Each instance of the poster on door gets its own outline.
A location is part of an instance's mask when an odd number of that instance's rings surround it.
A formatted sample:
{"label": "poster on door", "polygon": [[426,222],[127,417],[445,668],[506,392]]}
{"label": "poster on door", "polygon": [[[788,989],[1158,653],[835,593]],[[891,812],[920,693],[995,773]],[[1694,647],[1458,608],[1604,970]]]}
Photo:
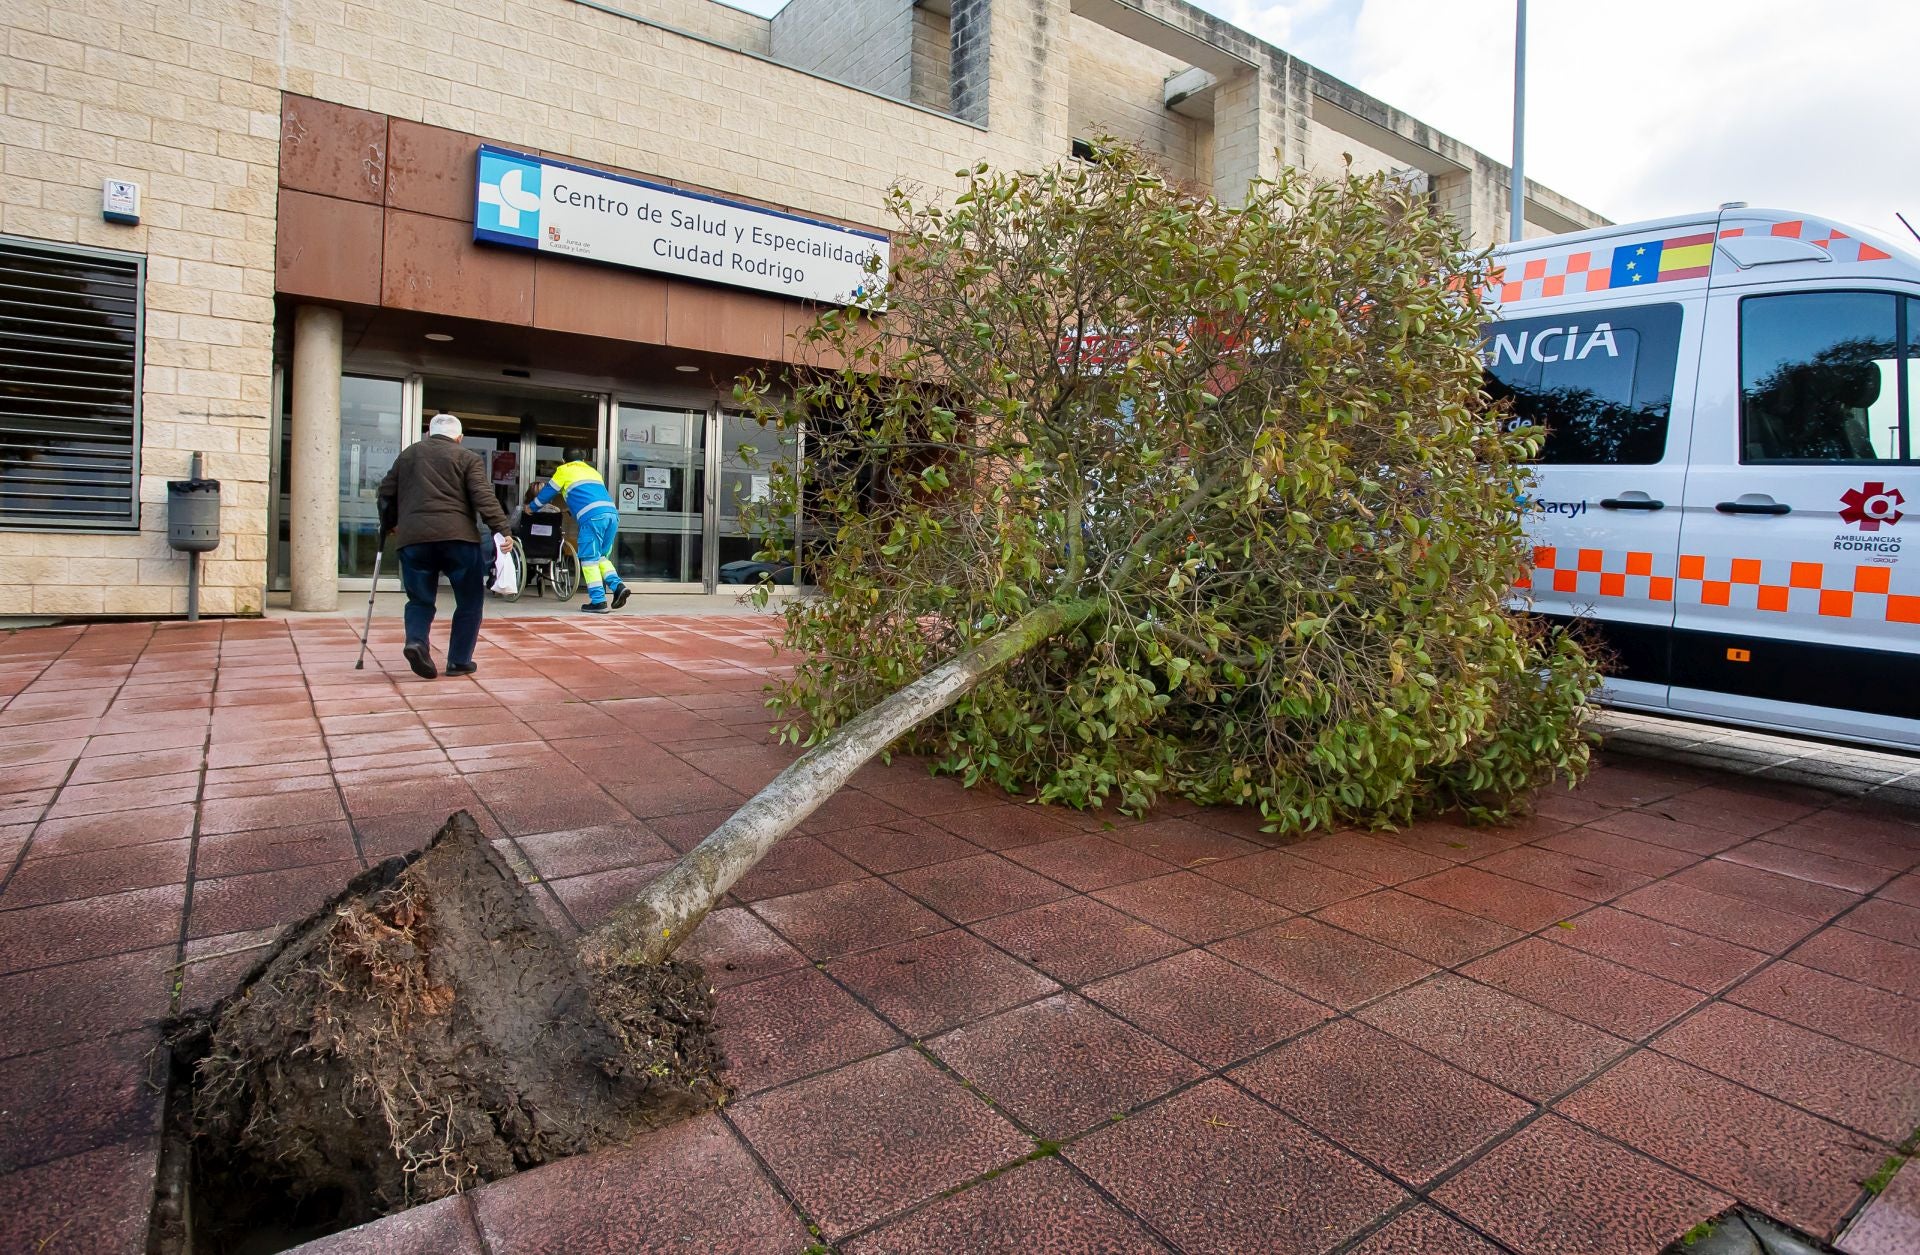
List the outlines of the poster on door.
{"label": "poster on door", "polygon": [[658,467],[647,467],[644,472],[644,487],[663,489],[670,488],[672,481],[670,468]]}
{"label": "poster on door", "polygon": [[517,452],[509,450],[499,450],[492,455],[491,468],[492,482],[496,485],[514,486],[518,483]]}

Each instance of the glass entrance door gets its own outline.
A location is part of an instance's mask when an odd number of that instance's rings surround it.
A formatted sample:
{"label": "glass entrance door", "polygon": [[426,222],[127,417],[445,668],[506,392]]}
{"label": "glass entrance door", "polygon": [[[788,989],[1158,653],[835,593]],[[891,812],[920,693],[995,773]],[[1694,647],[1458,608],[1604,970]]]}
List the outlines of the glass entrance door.
{"label": "glass entrance door", "polygon": [[462,419],[464,445],[483,455],[496,498],[510,518],[563,461],[584,460],[605,472],[600,434],[601,399],[598,395],[552,389],[505,387],[488,382],[430,379],[423,381],[422,428],[434,413],[449,412]]}
{"label": "glass entrance door", "polygon": [[792,465],[798,451],[794,436],[735,413],[722,412],[717,415],[717,503],[715,523],[717,560],[713,580],[719,585],[752,585],[767,579],[780,586],[794,583],[792,566],[787,563],[768,563],[755,560],[761,544],[740,519],[742,505],[769,499],[772,470],[776,461]]}
{"label": "glass entrance door", "polygon": [[632,584],[679,585],[694,589],[704,587],[708,547],[705,523],[708,499],[708,412],[700,410],[674,409],[619,403],[616,413],[610,483],[620,515],[615,563],[623,578]]}

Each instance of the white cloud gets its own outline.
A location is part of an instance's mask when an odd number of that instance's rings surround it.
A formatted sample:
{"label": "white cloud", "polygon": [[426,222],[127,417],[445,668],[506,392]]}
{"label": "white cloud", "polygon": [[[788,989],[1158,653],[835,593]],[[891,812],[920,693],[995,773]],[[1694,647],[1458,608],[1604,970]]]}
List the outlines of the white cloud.
{"label": "white cloud", "polygon": [[[1663,216],[1740,200],[1832,216],[1911,241],[1893,215],[1898,208],[1920,226],[1920,140],[1915,137],[1911,60],[1920,43],[1920,5],[1911,0],[1857,0],[1844,6],[1799,0],[1535,0],[1529,5],[1528,175],[1616,220]],[[1344,0],[1332,11],[1324,0],[1262,4],[1257,0],[1202,0],[1208,6],[1360,88],[1503,161],[1510,155],[1514,0]]]}

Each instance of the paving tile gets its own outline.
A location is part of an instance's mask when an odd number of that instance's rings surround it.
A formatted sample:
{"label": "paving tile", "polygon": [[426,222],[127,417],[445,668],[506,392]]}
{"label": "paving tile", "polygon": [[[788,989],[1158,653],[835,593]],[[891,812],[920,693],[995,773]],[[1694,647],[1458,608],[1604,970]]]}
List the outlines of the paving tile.
{"label": "paving tile", "polygon": [[1920,1171],[1910,1163],[1906,1168],[1897,1173],[1882,1193],[1870,1202],[1848,1228],[1838,1246],[1845,1255],[1910,1255],[1920,1247]]}
{"label": "paving tile", "polygon": [[1761,839],[1742,844],[1720,854],[1718,858],[1734,863],[1853,893],[1867,893],[1879,887],[1896,874],[1893,869],[1856,862]]}
{"label": "paving tile", "polygon": [[866,877],[867,871],[827,847],[814,837],[794,834],[781,839],[732,889],[733,897],[746,903],[804,892]]}
{"label": "paving tile", "polygon": [[1860,905],[1837,922],[1844,928],[1908,947],[1920,946],[1920,909],[1900,903],[1882,900],[1871,900]]}
{"label": "paving tile", "polygon": [[741,1094],[750,1094],[887,1050],[900,1043],[903,1038],[822,973],[807,967],[726,989],[717,1002],[716,1019],[728,1061],[727,1081]]}
{"label": "paving tile", "polygon": [[1435,1191],[1432,1198],[1520,1255],[1648,1255],[1733,1203],[1731,1198],[1551,1114],[1489,1152]]}
{"label": "paving tile", "polygon": [[857,789],[844,789],[830,797],[801,824],[801,831],[815,835],[864,827],[886,827],[897,823],[910,825],[919,822],[912,814],[877,797]]}
{"label": "paving tile", "polygon": [[1627,1043],[1591,1027],[1471,981],[1445,974],[1358,1011],[1358,1018],[1466,1070],[1535,1101],[1543,1101],[1574,1086],[1627,1049]]}
{"label": "paving tile", "polygon": [[1423,1205],[1400,1216],[1351,1251],[1351,1255],[1505,1255],[1505,1250],[1429,1206]]}
{"label": "paving tile", "polygon": [[1098,891],[1091,896],[1190,943],[1203,944],[1278,921],[1288,913],[1284,909],[1191,872],[1181,872]]}
{"label": "paving tile", "polygon": [[1920,872],[1909,872],[1890,882],[1877,892],[1877,896],[1883,899],[1902,903],[1908,905],[1920,906]]}
{"label": "paving tile", "polygon": [[[1768,796],[1769,786],[1761,781],[1743,781],[1739,788],[1728,785],[1711,785],[1655,803],[1654,808],[1674,818],[1751,837],[1814,814],[1819,807],[1786,795],[1797,791],[1784,787],[1775,787],[1783,796]],[[1823,796],[1822,805],[1831,799]]]}
{"label": "paving tile", "polygon": [[1070,889],[993,853],[980,853],[967,858],[909,870],[887,877],[888,882],[908,893],[956,923],[965,924],[1068,897]]}
{"label": "paving tile", "polygon": [[1374,891],[1378,883],[1315,863],[1276,849],[1197,868],[1202,876],[1295,911],[1310,911]]}
{"label": "paving tile", "polygon": [[193,873],[198,880],[357,859],[358,855],[351,826],[345,820],[204,836],[196,844]]}
{"label": "paving tile", "polygon": [[1727,999],[1752,1009],[1913,1064],[1920,1064],[1920,1002],[1783,960],[1772,965],[1726,994]]}
{"label": "paving tile", "polygon": [[1456,866],[1400,886],[1399,891],[1522,931],[1531,931],[1568,918],[1586,908],[1589,904],[1578,898],[1494,874],[1476,867]]}
{"label": "paving tile", "polygon": [[517,837],[516,843],[542,877],[552,879],[673,859],[677,853],[639,821],[630,820],[624,823]]}
{"label": "paving tile", "polygon": [[830,1241],[902,1211],[1028,1153],[1033,1142],[913,1049],[898,1050],[794,1085],[746,1099],[731,1108],[731,1119]]}
{"label": "paving tile", "polygon": [[912,1037],[924,1037],[1058,991],[1059,985],[964,930],[954,930],[837,960],[828,967],[834,976]]}
{"label": "paving tile", "polygon": [[1644,810],[1627,810],[1596,818],[1586,826],[1595,830],[1624,836],[1641,841],[1691,853],[1705,857],[1743,843],[1747,838],[1713,828],[1703,827]]}
{"label": "paving tile", "polygon": [[[370,863],[405,854],[424,847],[450,817],[447,812],[436,811],[402,813],[354,819],[353,825],[365,856]],[[486,837],[497,840],[504,835],[488,810],[483,807],[466,811]]]}
{"label": "paving tile", "polygon": [[867,878],[755,903],[753,910],[811,959],[827,959],[945,930],[949,925],[945,920],[881,879]]}
{"label": "paving tile", "polygon": [[1537,843],[1538,847],[1581,860],[1621,868],[1655,878],[1669,874],[1698,860],[1700,855],[1589,828],[1574,828],[1551,836]]}
{"label": "paving tile", "polygon": [[1664,1033],[1654,1044],[1657,1050],[1892,1144],[1902,1142],[1920,1123],[1920,1069],[1730,1003],[1716,1002]]}
{"label": "paving tile", "polygon": [[1903,945],[1845,927],[1849,916],[1805,941],[1787,956],[1795,963],[1920,1000],[1920,948]]}
{"label": "paving tile", "polygon": [[112,848],[83,854],[37,856],[32,846],[0,894],[0,911],[186,883],[191,842],[173,841]]}
{"label": "paving tile", "polygon": [[882,875],[960,859],[977,854],[980,848],[925,821],[908,819],[895,824],[862,826],[822,832],[817,836],[821,843],[873,874]]}
{"label": "paving tile", "polygon": [[1189,1251],[1258,1251],[1281,1255],[1314,1255],[1334,1249],[1373,1218],[1408,1197],[1405,1192],[1364,1165],[1223,1081],[1214,1079],[1134,1117],[1100,1130],[1065,1149],[1066,1158],[1118,1201]]}
{"label": "paving tile", "polygon": [[1342,1018],[1235,1070],[1233,1079],[1317,1131],[1406,1182],[1422,1186],[1533,1112],[1534,1106],[1367,1025]]}
{"label": "paving tile", "polygon": [[1567,921],[1572,927],[1548,929],[1542,934],[1550,940],[1703,992],[1716,992],[1765,962],[1767,954],[1611,907],[1601,906]]}
{"label": "paving tile", "polygon": [[1030,1255],[1158,1255],[1167,1250],[1057,1158],[1047,1158],[1020,1166],[844,1245],[846,1255]]}
{"label": "paving tile", "polygon": [[485,1255],[471,1212],[471,1195],[461,1195],[418,1206],[397,1214],[294,1248],[288,1255]]}
{"label": "paving tile", "polygon": [[147,1248],[148,1216],[158,1159],[158,1137],[138,1137],[0,1177],[0,1249],[40,1255],[143,1255]]}
{"label": "paving tile", "polygon": [[1314,917],[1441,966],[1452,966],[1485,953],[1522,935],[1517,930],[1389,888],[1368,896],[1343,902],[1316,912]]}
{"label": "paving tile", "polygon": [[700,922],[692,936],[685,941],[675,957],[700,964],[709,984],[721,989],[805,965],[806,959],[745,907],[732,907],[713,912]]}
{"label": "paving tile", "polygon": [[186,885],[180,884],[0,912],[0,973],[54,965],[171,944],[178,938],[186,901]]}
{"label": "paving tile", "polygon": [[1534,846],[1521,846],[1489,856],[1474,864],[1479,868],[1592,902],[1607,901],[1650,883],[1653,878],[1636,872]]}
{"label": "paving tile", "polygon": [[1867,830],[1858,819],[1832,810],[1769,832],[1765,840],[1837,858],[1903,872],[1920,865],[1920,836],[1908,829],[1895,836]]}
{"label": "paving tile", "polygon": [[1432,965],[1359,936],[1329,926],[1307,917],[1298,917],[1254,932],[1212,944],[1211,951],[1337,1009],[1347,1010],[1411,984],[1436,970]]}
{"label": "paving tile", "polygon": [[290,793],[202,802],[199,829],[202,834],[232,832],[291,825],[303,825],[330,820],[342,820],[347,817],[336,787]]}
{"label": "paving tile", "polygon": [[1067,1138],[1133,1109],[1203,1075],[1204,1069],[1085,999],[1065,994],[1034,1002],[937,1037],[927,1044],[932,1052],[1028,1128],[1047,1138]]}
{"label": "paving tile", "polygon": [[183,841],[194,834],[194,808],[190,806],[147,806],[139,810],[73,819],[44,819],[33,832],[33,844],[36,854],[85,854],[90,850],[105,850],[155,841]]}
{"label": "paving tile", "polygon": [[1168,818],[1121,826],[1108,835],[1110,839],[1133,850],[1176,867],[1194,869],[1258,852],[1263,846],[1184,818]]}
{"label": "paving tile", "polygon": [[632,900],[672,866],[671,862],[664,861],[564,878],[543,882],[565,907],[566,912],[581,929],[592,929],[605,921],[612,913]]}
{"label": "paving tile", "polygon": [[1540,791],[1533,804],[1538,815],[1560,821],[1569,826],[1587,824],[1616,812],[1620,809],[1615,805],[1592,801],[1550,789]]}
{"label": "paving tile", "polygon": [[1214,1068],[1223,1067],[1319,1023],[1331,1013],[1327,1009],[1240,966],[1202,950],[1190,950],[1085,987],[1085,995],[1192,1058]]}
{"label": "paving tile", "polygon": [[1653,1052],[1639,1052],[1558,1105],[1564,1115],[1726,1191],[1766,1213],[1810,1233],[1832,1232],[1858,1195],[1860,1182],[1872,1174],[1887,1151],[1883,1145],[1682,1062]]}
{"label": "paving tile", "polygon": [[1818,927],[1816,920],[1775,910],[1666,879],[1621,897],[1616,905],[1626,911],[1749,948],[1776,954],[1783,952]]}
{"label": "paving tile", "polygon": [[1351,832],[1342,832],[1289,846],[1288,852],[1301,858],[1385,885],[1392,885],[1444,870],[1450,862],[1395,843]]}
{"label": "paving tile", "polygon": [[281,871],[265,872],[196,881],[186,935],[196,937],[289,924],[304,918],[341,889],[362,869],[357,861],[346,861]]}
{"label": "paving tile", "polygon": [[[984,789],[970,791],[953,777],[928,775],[919,765],[903,763],[895,765],[903,769],[882,782],[871,785],[861,785],[862,790],[912,815],[931,818],[943,818],[964,811],[1003,807],[1010,804],[1000,800],[1004,795]],[[949,829],[964,837],[970,834],[956,827]]]}
{"label": "paving tile", "polygon": [[1007,858],[1077,891],[1086,892],[1166,874],[1175,868],[1169,862],[1095,834],[1013,848],[1006,852]]}
{"label": "paving tile", "polygon": [[152,1026],[167,1012],[173,973],[168,970],[176,950],[168,946],[0,976],[0,1003],[9,1013],[0,1018],[0,1058],[63,1047]]}
{"label": "paving tile", "polygon": [[1113,908],[1085,897],[1074,897],[976,923],[971,930],[1053,978],[1069,985],[1079,985],[1187,948],[1182,941]]}
{"label": "paving tile", "polygon": [[1694,1008],[1706,997],[1700,992],[1535,936],[1461,968],[1461,974],[1548,1009],[1628,1039],[1640,1040]]}
{"label": "paving tile", "polygon": [[1401,829],[1372,834],[1378,839],[1391,842],[1450,863],[1468,862],[1522,843],[1524,839],[1501,828],[1486,826],[1469,827],[1445,821],[1422,820]]}
{"label": "paving tile", "polygon": [[1721,856],[1694,865],[1674,875],[1673,882],[1791,914],[1824,921],[1844,911],[1860,899],[1856,893],[1729,861]]}
{"label": "paving tile", "polygon": [[983,848],[998,850],[1062,839],[1080,834],[1085,830],[1053,807],[996,803],[982,807],[970,807],[955,811],[909,811],[929,819],[939,827]]}
{"label": "paving tile", "polygon": [[470,1196],[490,1255],[563,1255],[589,1251],[654,1252],[699,1250],[743,1254],[800,1251],[809,1240],[804,1226],[719,1116],[711,1115],[675,1124],[623,1146],[565,1160],[495,1182]]}
{"label": "paving tile", "polygon": [[158,1131],[160,1090],[149,1080],[165,1078],[155,1032],[137,1031],[0,1061],[0,1174],[11,1173],[34,1163],[63,1158],[135,1137],[153,1134]]}

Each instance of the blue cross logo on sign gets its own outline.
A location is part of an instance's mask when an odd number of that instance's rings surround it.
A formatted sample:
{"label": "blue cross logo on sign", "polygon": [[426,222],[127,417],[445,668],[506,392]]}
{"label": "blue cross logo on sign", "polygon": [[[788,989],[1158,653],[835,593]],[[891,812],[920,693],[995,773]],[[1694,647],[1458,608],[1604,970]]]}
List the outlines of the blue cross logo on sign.
{"label": "blue cross logo on sign", "polygon": [[479,156],[476,227],[479,232],[533,242],[538,239],[541,198],[541,169],[538,164],[496,152],[482,151]]}

